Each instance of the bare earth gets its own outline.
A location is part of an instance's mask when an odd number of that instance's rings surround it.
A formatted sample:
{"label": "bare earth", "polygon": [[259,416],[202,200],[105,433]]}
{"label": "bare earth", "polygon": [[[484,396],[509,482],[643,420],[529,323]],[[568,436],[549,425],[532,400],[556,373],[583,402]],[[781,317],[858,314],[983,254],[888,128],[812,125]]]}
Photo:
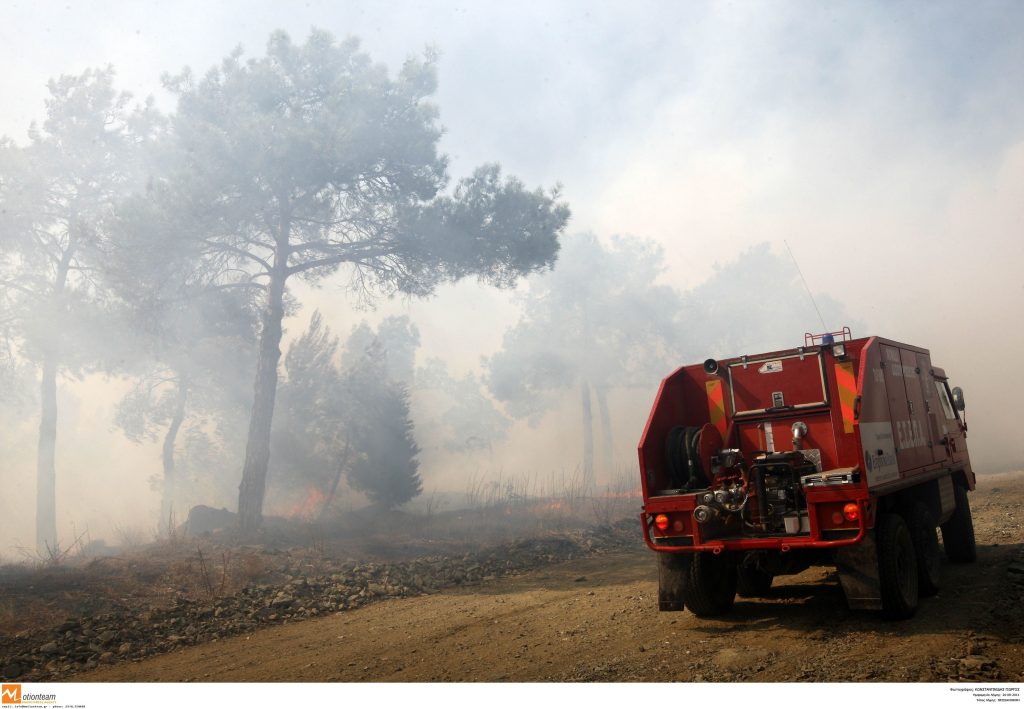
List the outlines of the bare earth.
{"label": "bare earth", "polygon": [[75,681],[516,681],[938,681],[999,679],[1024,680],[1024,574],[1024,531],[1019,510],[1024,494],[1024,474],[1005,474],[980,477],[978,493],[972,496],[979,547],[977,564],[944,566],[943,593],[924,601],[915,619],[889,624],[869,612],[847,610],[835,576],[827,568],[813,568],[800,575],[777,579],[770,598],[737,601],[733,614],[722,620],[699,620],[689,613],[658,613],[653,553],[623,554],[572,561],[473,588],[454,589],[423,597],[392,600],[329,617],[275,627],[136,662],[128,662],[77,675]]}

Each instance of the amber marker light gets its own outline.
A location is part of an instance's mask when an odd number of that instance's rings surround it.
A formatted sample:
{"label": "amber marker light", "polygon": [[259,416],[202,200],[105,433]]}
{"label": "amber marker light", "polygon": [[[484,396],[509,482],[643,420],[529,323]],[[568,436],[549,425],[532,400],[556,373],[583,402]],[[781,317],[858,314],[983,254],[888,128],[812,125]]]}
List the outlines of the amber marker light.
{"label": "amber marker light", "polygon": [[654,523],[656,528],[660,531],[666,531],[669,526],[669,520],[668,515],[660,514],[655,517]]}
{"label": "amber marker light", "polygon": [[860,516],[859,504],[851,502],[846,504],[843,509],[843,513],[846,519],[850,521],[857,521]]}

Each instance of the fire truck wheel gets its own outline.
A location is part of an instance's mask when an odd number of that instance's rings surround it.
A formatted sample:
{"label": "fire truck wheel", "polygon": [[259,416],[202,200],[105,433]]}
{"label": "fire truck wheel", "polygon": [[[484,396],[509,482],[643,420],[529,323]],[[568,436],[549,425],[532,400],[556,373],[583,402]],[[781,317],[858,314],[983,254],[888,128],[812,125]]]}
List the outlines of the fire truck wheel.
{"label": "fire truck wheel", "polygon": [[684,587],[692,558],[692,553],[683,553],[658,552],[659,586],[659,611],[684,611]]}
{"label": "fire truck wheel", "polygon": [[728,554],[714,554],[710,552],[698,552],[693,555],[684,586],[685,605],[698,617],[712,617],[721,615],[728,611],[734,603],[737,587],[737,572],[735,560]]}
{"label": "fire truck wheel", "polygon": [[955,484],[954,489],[955,509],[951,518],[941,526],[943,545],[947,557],[954,562],[974,562],[977,557],[975,537],[972,516],[968,499],[968,490],[964,487]]}
{"label": "fire truck wheel", "polygon": [[746,566],[740,566],[737,570],[737,593],[742,598],[763,597],[769,594],[773,581],[773,575],[762,570],[756,567]]}
{"label": "fire truck wheel", "polygon": [[912,507],[908,520],[908,524],[912,539],[917,560],[918,586],[920,597],[929,597],[937,594],[939,590],[941,561],[938,537],[935,523],[928,507],[925,503],[919,501]]}
{"label": "fire truck wheel", "polygon": [[917,562],[912,538],[906,523],[900,515],[888,513],[879,515],[876,527],[876,539],[882,607],[882,615],[887,619],[900,620],[912,617],[916,613],[919,597],[918,586]]}

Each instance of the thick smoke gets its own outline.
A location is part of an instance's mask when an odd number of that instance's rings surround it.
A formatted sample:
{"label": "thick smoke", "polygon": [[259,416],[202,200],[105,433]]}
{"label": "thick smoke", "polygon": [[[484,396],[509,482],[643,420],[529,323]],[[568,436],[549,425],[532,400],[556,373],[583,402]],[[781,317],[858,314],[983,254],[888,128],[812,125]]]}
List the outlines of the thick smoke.
{"label": "thick smoke", "polygon": [[[440,21],[451,8],[406,6],[395,23],[374,6],[266,11],[243,29],[234,20],[248,8],[221,5],[222,24],[199,28],[163,7],[141,15],[82,17],[74,7],[45,21],[68,42],[23,44],[33,33],[11,38],[15,66],[0,79],[8,105],[1,118],[0,182],[0,449],[3,460],[0,549],[6,559],[35,551],[40,413],[55,410],[56,527],[59,541],[100,536],[115,544],[120,530],[156,534],[195,503],[236,509],[252,404],[264,269],[231,250],[273,221],[264,203],[227,204],[271,183],[243,177],[216,200],[205,182],[188,197],[155,177],[181,167],[182,153],[166,148],[174,116],[191,115],[193,145],[230,149],[210,126],[201,72],[180,75],[151,104],[140,97],[160,90],[160,74],[187,63],[241,77],[246,62],[219,64],[222,53],[243,39],[252,58],[279,25],[304,40],[312,23],[366,35],[366,80],[393,82],[394,95],[430,97],[418,115],[429,123],[412,149],[431,169],[400,173],[417,198],[346,214],[362,227],[385,212],[399,240],[411,224],[424,239],[405,242],[407,260],[389,261],[368,282],[357,268],[310,267],[307,281],[291,279],[282,303],[281,380],[267,483],[268,515],[389,503],[372,491],[370,468],[405,470],[406,491],[463,496],[483,478],[565,480],[584,474],[598,488],[635,477],[635,445],[660,378],[680,364],[801,344],[804,332],[852,325],[855,335],[877,334],[924,346],[967,395],[972,457],[979,471],[1019,468],[1024,451],[1004,397],[1024,385],[1013,363],[1024,348],[1014,317],[1021,305],[1024,106],[1005,67],[1021,64],[1020,7],[996,6],[974,14],[946,5],[927,10],[930,23],[900,8],[833,6],[827,11],[668,7],[583,13],[578,5],[482,11],[455,24]],[[501,222],[564,199],[574,207],[573,236],[558,231],[568,213],[552,210],[561,244],[515,242]],[[289,143],[253,140],[234,165],[261,161],[324,174],[324,151],[306,142],[299,160],[279,161]],[[340,335],[329,357],[303,362],[299,354],[318,308],[321,331]],[[232,103],[231,118],[245,128],[273,106],[270,73],[261,99]],[[564,182],[562,193],[534,192],[480,164],[497,158],[528,184]],[[490,284],[509,285],[517,272],[493,265],[502,260],[533,272],[511,293],[452,278],[474,274]],[[306,235],[335,205],[312,190]],[[395,426],[366,426],[348,407],[359,400]],[[815,310],[782,240],[793,246],[818,306]],[[444,52],[421,54],[400,70],[404,56],[435,40]],[[396,299],[353,298],[383,284]],[[27,5],[11,26],[41,21]],[[356,144],[370,145],[380,135],[369,123]],[[211,150],[191,150],[183,164],[209,158]],[[352,161],[372,166],[374,157],[350,150]],[[444,269],[424,266],[433,255],[447,259]],[[85,70],[80,59],[121,70]],[[385,460],[385,449],[401,449],[401,461]],[[933,21],[962,31],[935,34]],[[201,245],[182,260],[178,245]],[[183,263],[205,265],[183,278]]]}

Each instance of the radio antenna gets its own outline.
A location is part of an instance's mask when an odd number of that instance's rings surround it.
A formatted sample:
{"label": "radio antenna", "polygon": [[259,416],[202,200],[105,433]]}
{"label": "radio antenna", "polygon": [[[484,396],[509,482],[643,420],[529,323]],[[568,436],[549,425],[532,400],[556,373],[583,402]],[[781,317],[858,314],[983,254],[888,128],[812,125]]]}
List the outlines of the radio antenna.
{"label": "radio antenna", "polygon": [[825,332],[828,332],[828,326],[826,325],[824,320],[811,291],[809,288],[798,263],[793,253],[786,240],[783,241],[797,270],[802,282],[822,325]]}

